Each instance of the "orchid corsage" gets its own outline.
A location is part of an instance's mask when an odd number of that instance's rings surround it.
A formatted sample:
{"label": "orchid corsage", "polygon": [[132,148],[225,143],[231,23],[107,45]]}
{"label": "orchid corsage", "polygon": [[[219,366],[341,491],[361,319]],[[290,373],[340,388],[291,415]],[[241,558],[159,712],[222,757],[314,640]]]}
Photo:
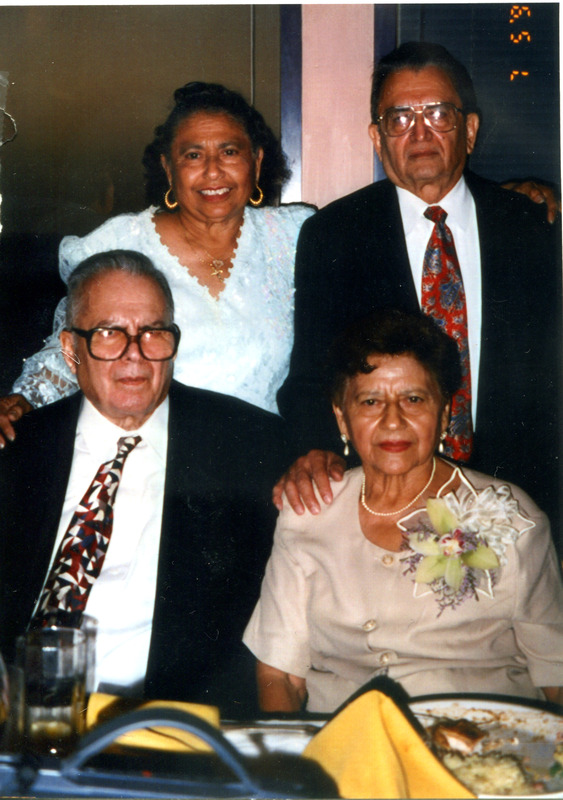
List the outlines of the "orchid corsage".
{"label": "orchid corsage", "polygon": [[505,552],[508,545],[516,540],[522,531],[515,527],[516,516],[520,517],[518,503],[512,496],[508,486],[492,487],[477,492],[469,485],[470,491],[459,498],[453,492],[441,497],[429,499],[426,504],[426,516],[412,529],[402,527],[406,534],[404,547],[411,553],[401,560],[406,566],[405,574],[414,574],[415,597],[432,591],[436,596],[440,614],[448,607],[453,608],[469,598],[478,599],[478,590],[492,598],[500,566],[506,562]]}

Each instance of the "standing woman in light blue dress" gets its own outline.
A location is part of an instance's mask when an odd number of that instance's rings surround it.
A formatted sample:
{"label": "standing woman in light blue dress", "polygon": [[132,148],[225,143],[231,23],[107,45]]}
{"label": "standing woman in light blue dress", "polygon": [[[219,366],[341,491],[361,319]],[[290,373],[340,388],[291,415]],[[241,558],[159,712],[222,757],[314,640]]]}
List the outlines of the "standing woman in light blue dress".
{"label": "standing woman in light blue dress", "polygon": [[[277,414],[276,394],[286,376],[293,339],[293,273],[296,244],[301,225],[315,210],[302,204],[275,206],[281,186],[290,175],[278,141],[260,114],[240,96],[220,85],[192,82],[174,92],[175,104],[166,121],[155,129],[155,138],[144,152],[149,207],[141,212],[115,216],[85,237],[66,236],[59,247],[60,272],[65,283],[76,265],[91,254],[120,248],[143,252],[166,275],[173,293],[182,337],[175,367],[175,379],[189,385],[227,394]],[[64,323],[65,303],[63,299],[55,312],[53,332],[40,352],[27,359],[9,397],[0,399],[0,443],[16,434],[11,423],[33,407],[44,405],[76,391],[77,385],[62,356],[58,337]]]}

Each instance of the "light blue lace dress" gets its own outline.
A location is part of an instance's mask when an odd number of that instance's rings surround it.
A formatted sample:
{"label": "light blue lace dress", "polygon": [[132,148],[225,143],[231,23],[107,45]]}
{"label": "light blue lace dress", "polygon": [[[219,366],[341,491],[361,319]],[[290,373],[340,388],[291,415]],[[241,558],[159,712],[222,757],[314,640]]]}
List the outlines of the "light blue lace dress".
{"label": "light blue lace dress", "polygon": [[[287,374],[293,339],[293,284],[295,249],[301,224],[314,213],[312,208],[296,204],[277,208],[245,209],[244,220],[232,268],[224,289],[215,299],[163,245],[154,227],[152,207],[136,214],[125,214],[113,218],[85,237],[68,236],[62,240],[59,253],[61,277],[66,281],[74,268],[85,258],[96,253],[114,249],[127,249],[143,252],[165,274],[170,284],[175,303],[175,320],[183,332],[173,376],[185,384],[234,396],[277,414],[276,394]],[[22,374],[11,391],[23,394],[34,407],[44,405],[76,391],[77,385],[61,354],[58,336],[63,326],[66,304],[64,298],[56,309],[52,334],[41,351],[26,360]]]}

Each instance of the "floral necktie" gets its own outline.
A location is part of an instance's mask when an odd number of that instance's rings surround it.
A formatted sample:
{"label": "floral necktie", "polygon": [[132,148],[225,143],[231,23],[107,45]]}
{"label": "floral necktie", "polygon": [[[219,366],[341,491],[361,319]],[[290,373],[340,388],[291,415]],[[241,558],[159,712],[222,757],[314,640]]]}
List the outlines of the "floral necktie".
{"label": "floral necktie", "polygon": [[118,439],[118,451],[114,458],[102,464],[88,489],[74,513],[61,542],[32,623],[33,628],[51,624],[79,627],[91,589],[102,569],[112,532],[113,522],[113,506],[126,458],[141,440],[140,436],[129,436]]}
{"label": "floral necktie", "polygon": [[453,397],[450,423],[444,443],[444,454],[456,460],[467,461],[471,455],[473,442],[473,431],[471,413],[471,379],[466,298],[458,259],[451,231],[445,222],[448,214],[439,206],[431,206],[426,209],[424,216],[435,224],[427,246],[424,258],[422,280],[422,310],[437,321],[445,332],[456,341],[459,350],[462,372],[462,386]]}

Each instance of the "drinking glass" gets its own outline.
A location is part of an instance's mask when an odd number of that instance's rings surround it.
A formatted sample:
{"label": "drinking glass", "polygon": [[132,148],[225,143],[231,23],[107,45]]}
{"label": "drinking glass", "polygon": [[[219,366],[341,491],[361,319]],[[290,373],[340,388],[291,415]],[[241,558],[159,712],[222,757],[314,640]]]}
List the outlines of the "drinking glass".
{"label": "drinking glass", "polygon": [[89,615],[83,614],[80,629],[85,634],[86,640],[86,684],[85,688],[87,697],[95,691],[97,683],[96,680],[96,640],[98,623],[97,619]]}
{"label": "drinking glass", "polygon": [[25,701],[24,724],[24,747],[35,753],[63,756],[72,751],[84,729],[85,711],[86,639],[84,632],[76,629],[59,627],[48,627],[30,631],[18,640],[18,663],[23,668]]}

